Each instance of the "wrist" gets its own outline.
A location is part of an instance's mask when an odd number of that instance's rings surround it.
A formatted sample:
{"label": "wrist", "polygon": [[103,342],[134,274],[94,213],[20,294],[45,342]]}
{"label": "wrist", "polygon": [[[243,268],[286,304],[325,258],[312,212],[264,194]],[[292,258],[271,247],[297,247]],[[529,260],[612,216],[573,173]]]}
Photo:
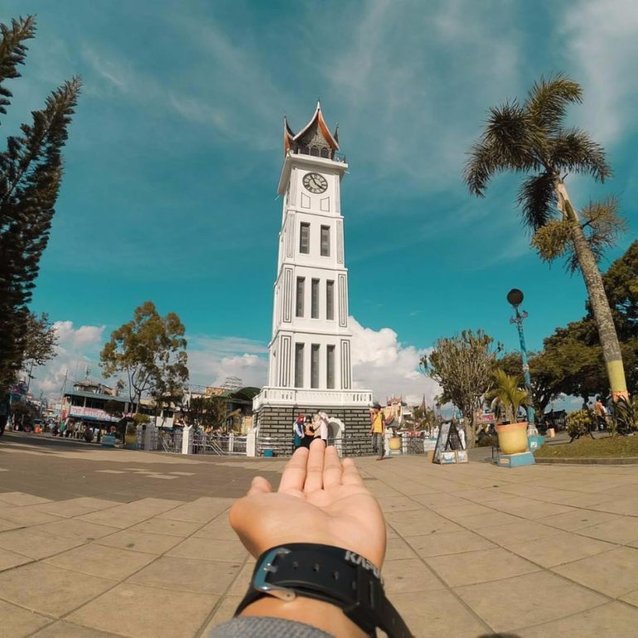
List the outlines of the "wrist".
{"label": "wrist", "polygon": [[364,638],[368,635],[343,613],[342,609],[331,603],[300,596],[289,602],[278,599],[271,596],[265,596],[248,605],[240,614],[240,616],[263,616],[274,617],[304,623],[313,626],[339,638]]}

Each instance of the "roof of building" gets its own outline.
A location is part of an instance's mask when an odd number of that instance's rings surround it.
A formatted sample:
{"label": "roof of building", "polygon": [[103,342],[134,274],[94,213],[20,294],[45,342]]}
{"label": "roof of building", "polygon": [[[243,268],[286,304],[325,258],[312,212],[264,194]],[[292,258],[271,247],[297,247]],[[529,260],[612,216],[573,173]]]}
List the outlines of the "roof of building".
{"label": "roof of building", "polygon": [[330,146],[333,151],[339,150],[338,135],[338,126],[334,134],[330,133],[328,126],[322,114],[320,102],[318,101],[313,115],[307,124],[295,135],[289,125],[286,117],[284,117],[284,153],[287,153],[293,145],[293,143],[299,141],[314,125],[318,126],[320,132],[326,143]]}
{"label": "roof of building", "polygon": [[130,402],[129,399],[118,396],[111,395],[107,394],[97,393],[79,390],[72,390],[70,391],[65,391],[63,396],[75,396],[98,399],[111,400],[117,401],[123,403]]}

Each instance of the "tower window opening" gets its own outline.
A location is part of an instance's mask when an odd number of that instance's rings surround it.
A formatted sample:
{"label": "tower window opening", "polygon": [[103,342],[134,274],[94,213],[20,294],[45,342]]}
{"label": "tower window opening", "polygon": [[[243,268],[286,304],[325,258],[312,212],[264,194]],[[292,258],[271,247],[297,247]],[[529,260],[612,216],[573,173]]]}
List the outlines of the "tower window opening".
{"label": "tower window opening", "polygon": [[311,388],[319,388],[319,365],[320,349],[320,345],[316,344],[312,344],[311,349]]}
{"label": "tower window opening", "polygon": [[334,389],[335,385],[335,345],[328,345],[327,348],[326,371],[326,377],[327,385],[326,383],[328,389]]}
{"label": "tower window opening", "polygon": [[334,320],[334,281],[329,279],[326,283],[326,320]]}
{"label": "tower window opening", "polygon": [[305,277],[298,277],[296,283],[296,317],[304,317],[304,307],[305,285]]}
{"label": "tower window opening", "polygon": [[319,279],[312,279],[311,284],[311,318],[315,319],[319,318],[319,287],[320,283]]}
{"label": "tower window opening", "polygon": [[321,150],[320,154],[322,158],[328,158],[329,156],[329,151],[327,147],[322,147]]}
{"label": "tower window opening", "polygon": [[310,147],[310,155],[315,156],[319,156],[319,150],[318,146],[314,145]]}
{"label": "tower window opening", "polygon": [[310,240],[310,224],[306,222],[302,222],[300,225],[300,239],[299,252],[305,254],[309,254]]}
{"label": "tower window opening", "polygon": [[330,227],[321,225],[320,242],[320,256],[330,256]]}
{"label": "tower window opening", "polygon": [[303,388],[303,376],[304,354],[304,343],[296,343],[295,346],[295,388]]}

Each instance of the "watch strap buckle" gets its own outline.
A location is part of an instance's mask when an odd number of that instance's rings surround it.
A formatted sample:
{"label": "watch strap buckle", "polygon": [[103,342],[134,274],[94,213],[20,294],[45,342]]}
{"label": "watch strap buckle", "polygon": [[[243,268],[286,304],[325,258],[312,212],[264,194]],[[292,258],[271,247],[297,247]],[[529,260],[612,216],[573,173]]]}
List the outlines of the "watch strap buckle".
{"label": "watch strap buckle", "polygon": [[294,600],[297,596],[296,592],[288,588],[270,583],[267,580],[269,574],[278,572],[276,562],[279,557],[290,553],[289,549],[282,547],[271,549],[262,560],[259,568],[254,575],[253,586],[256,590],[275,597],[287,602]]}

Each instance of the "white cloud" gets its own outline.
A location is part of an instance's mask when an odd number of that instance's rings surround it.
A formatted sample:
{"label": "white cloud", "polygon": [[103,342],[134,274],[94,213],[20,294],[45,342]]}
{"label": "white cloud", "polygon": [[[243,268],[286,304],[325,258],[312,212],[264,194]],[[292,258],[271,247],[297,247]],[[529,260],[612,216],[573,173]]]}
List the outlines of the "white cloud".
{"label": "white cloud", "polygon": [[618,140],[627,124],[634,119],[634,106],[638,90],[638,83],[635,72],[635,61],[638,57],[638,16],[635,0],[584,0],[570,5],[562,21],[562,33],[566,46],[565,51],[575,69],[574,78],[582,83],[585,95],[583,107],[579,107],[578,112],[583,114],[583,125],[599,143],[609,144]]}
{"label": "white cloud", "polygon": [[373,390],[376,401],[383,402],[388,398],[400,396],[410,404],[420,403],[425,395],[427,403],[431,405],[435,396],[440,393],[440,389],[434,381],[419,371],[419,360],[427,350],[419,350],[413,346],[401,344],[395,331],[390,328],[382,328],[377,331],[362,326],[351,316],[348,322],[353,335],[352,348],[353,379],[357,387]]}
{"label": "white cloud", "polygon": [[[353,335],[352,348],[353,379],[357,387],[372,390],[376,399],[382,402],[388,397],[401,396],[410,404],[420,403],[424,395],[429,404],[440,391],[437,384],[419,371],[419,360],[426,351],[401,343],[396,332],[387,327],[376,330],[362,326],[356,319],[350,317],[350,326]],[[189,337],[189,359],[190,383],[194,386],[222,385],[228,377],[239,377],[245,386],[261,387],[267,383],[267,344],[239,337],[216,337],[198,335]],[[65,381],[68,389],[74,380],[84,378],[88,373],[91,378],[100,378],[99,353],[103,343],[105,326],[75,326],[72,321],[59,321],[54,324],[59,340],[56,357],[44,366],[34,369],[34,378],[31,384],[32,394],[37,397],[41,394],[51,399],[58,398]]]}
{"label": "white cloud", "polygon": [[66,379],[68,389],[74,379],[83,378],[88,372],[91,377],[99,376],[99,369],[96,363],[102,343],[105,326],[80,326],[76,328],[72,321],[57,321],[53,325],[58,337],[58,343],[55,358],[43,366],[34,369],[32,373],[34,377],[30,387],[33,396],[37,398],[41,394],[45,397],[55,400],[59,397]]}

